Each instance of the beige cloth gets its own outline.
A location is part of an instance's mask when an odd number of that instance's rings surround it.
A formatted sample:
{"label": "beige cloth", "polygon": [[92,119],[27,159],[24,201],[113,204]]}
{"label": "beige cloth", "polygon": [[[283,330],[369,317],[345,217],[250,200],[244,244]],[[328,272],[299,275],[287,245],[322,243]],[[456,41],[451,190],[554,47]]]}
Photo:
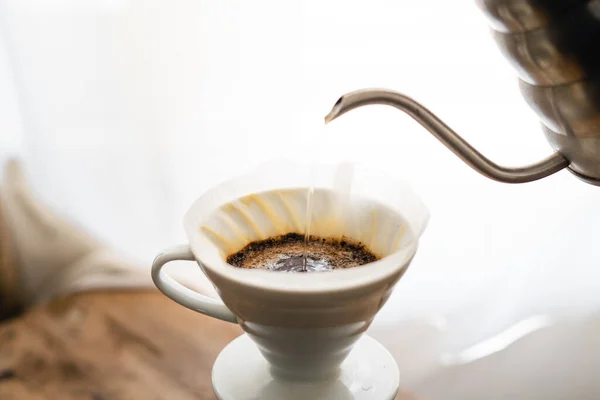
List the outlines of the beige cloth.
{"label": "beige cloth", "polygon": [[0,188],[0,211],[3,217],[2,230],[3,268],[0,272],[0,290],[5,297],[11,297],[12,302],[17,295],[20,305],[27,306],[46,301],[57,295],[77,291],[104,288],[125,288],[154,287],[151,280],[149,268],[141,268],[94,238],[86,231],[67,219],[57,215],[42,204],[34,197],[28,186],[21,166],[18,161],[12,160],[5,165],[2,184]]}

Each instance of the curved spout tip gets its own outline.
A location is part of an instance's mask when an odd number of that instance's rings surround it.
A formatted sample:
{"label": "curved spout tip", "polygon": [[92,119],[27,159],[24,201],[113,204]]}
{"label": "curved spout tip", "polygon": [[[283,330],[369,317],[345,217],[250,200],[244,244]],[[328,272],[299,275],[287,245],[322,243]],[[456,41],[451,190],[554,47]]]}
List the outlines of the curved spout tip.
{"label": "curved spout tip", "polygon": [[341,106],[343,98],[343,96],[339,98],[330,111],[324,118],[325,124],[329,123],[341,115],[340,111],[342,110]]}
{"label": "curved spout tip", "polygon": [[390,95],[393,97],[406,97],[398,93],[395,93],[385,89],[380,89],[375,88],[371,89],[362,89],[349,92],[340,97],[336,102],[329,113],[325,117],[325,124],[329,123],[335,119],[352,110],[366,105],[375,104],[382,104],[395,105],[394,99],[390,100]]}

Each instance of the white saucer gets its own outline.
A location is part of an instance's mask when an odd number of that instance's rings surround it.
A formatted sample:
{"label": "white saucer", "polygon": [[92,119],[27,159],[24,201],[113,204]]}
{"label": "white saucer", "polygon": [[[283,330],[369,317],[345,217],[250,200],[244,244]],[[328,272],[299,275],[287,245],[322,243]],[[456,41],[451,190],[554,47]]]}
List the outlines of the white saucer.
{"label": "white saucer", "polygon": [[399,370],[394,360],[388,351],[374,339],[365,335],[357,342],[347,359],[343,362],[340,375],[335,379],[316,382],[299,382],[276,379],[271,375],[268,364],[250,338],[244,334],[227,345],[219,355],[213,367],[212,377],[213,387],[219,400],[306,400],[392,400],[396,395],[399,385]]}

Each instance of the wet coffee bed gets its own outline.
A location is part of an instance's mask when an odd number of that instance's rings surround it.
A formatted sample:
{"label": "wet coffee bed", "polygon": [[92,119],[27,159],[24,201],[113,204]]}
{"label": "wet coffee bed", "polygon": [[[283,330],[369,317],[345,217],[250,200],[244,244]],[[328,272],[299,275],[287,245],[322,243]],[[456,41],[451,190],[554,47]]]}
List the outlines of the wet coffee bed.
{"label": "wet coffee bed", "polygon": [[262,269],[274,271],[301,272],[317,272],[356,267],[376,261],[378,258],[363,244],[344,238],[340,239],[324,238],[313,236],[306,242],[304,236],[295,232],[288,234],[250,243],[239,251],[228,256],[227,262],[236,267],[250,269]]}

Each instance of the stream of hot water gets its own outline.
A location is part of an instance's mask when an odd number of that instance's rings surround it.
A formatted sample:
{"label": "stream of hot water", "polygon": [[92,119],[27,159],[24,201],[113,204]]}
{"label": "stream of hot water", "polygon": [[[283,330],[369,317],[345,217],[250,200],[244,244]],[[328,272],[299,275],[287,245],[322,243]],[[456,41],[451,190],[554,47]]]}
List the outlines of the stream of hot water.
{"label": "stream of hot water", "polygon": [[[341,163],[337,166],[333,181],[333,185],[331,189],[336,199],[335,209],[330,210],[334,213],[338,213],[337,217],[341,223],[336,239],[342,239],[343,233],[343,222],[346,217],[346,208],[350,195],[354,172],[354,168],[352,164],[348,163]],[[310,257],[309,251],[310,249],[311,231],[312,223],[315,187],[316,183],[316,164],[313,162],[310,167],[309,186],[307,190],[306,210],[304,240],[304,251],[302,259],[302,272],[307,272],[311,270],[319,270],[323,268],[320,262]]]}

